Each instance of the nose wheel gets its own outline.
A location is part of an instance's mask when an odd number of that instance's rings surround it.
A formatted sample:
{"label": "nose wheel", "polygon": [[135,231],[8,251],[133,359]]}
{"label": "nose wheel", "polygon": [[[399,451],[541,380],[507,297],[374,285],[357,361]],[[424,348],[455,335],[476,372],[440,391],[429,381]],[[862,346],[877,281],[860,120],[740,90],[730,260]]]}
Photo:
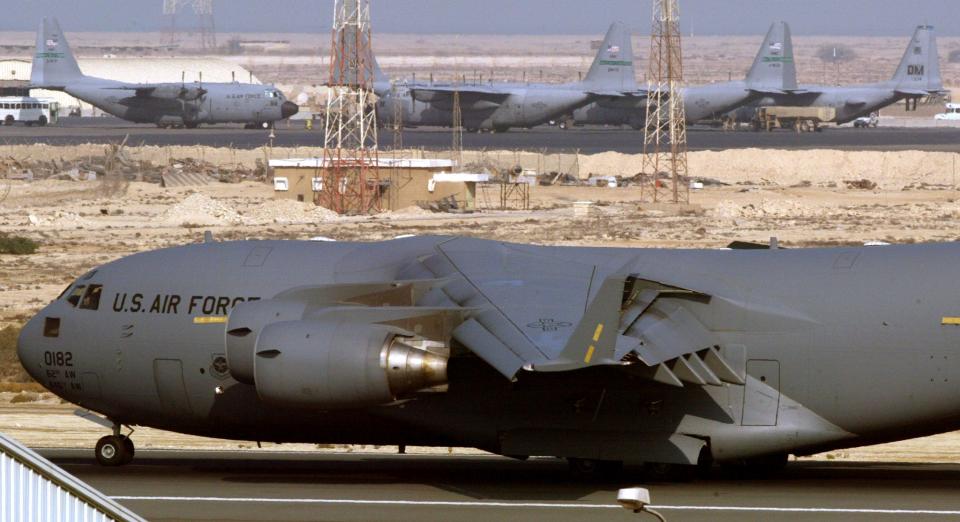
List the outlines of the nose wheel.
{"label": "nose wheel", "polygon": [[125,435],[107,435],[98,440],[95,449],[95,456],[99,464],[106,466],[121,466],[129,463],[133,460],[135,452],[135,448],[131,439]]}

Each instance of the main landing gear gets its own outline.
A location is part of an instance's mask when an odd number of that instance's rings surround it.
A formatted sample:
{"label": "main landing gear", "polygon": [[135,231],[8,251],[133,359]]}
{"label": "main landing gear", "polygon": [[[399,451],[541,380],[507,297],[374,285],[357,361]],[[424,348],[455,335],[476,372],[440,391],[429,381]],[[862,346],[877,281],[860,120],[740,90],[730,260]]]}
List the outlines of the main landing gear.
{"label": "main landing gear", "polygon": [[133,431],[126,435],[120,434],[120,424],[114,424],[113,429],[114,433],[99,439],[95,448],[95,457],[100,465],[112,467],[125,465],[130,463],[133,459],[135,454],[135,447],[130,436]]}

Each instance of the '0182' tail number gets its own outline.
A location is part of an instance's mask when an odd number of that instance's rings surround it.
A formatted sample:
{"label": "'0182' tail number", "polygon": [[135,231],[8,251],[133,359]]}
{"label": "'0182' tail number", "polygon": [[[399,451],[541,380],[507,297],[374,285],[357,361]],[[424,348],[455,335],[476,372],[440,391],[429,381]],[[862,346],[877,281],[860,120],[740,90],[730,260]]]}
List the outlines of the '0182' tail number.
{"label": "'0182' tail number", "polygon": [[64,352],[60,351],[53,352],[49,351],[44,351],[44,361],[45,365],[50,366],[72,367],[72,353],[68,351]]}

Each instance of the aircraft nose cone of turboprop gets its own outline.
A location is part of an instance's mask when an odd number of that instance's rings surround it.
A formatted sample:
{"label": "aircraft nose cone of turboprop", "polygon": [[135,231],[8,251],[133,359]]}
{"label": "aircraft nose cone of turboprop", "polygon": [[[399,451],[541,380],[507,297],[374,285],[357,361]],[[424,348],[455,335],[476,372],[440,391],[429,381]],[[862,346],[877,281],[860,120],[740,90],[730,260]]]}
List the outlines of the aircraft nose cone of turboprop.
{"label": "aircraft nose cone of turboprop", "polygon": [[299,106],[295,103],[288,101],[284,101],[281,106],[281,115],[283,119],[288,118],[298,113],[299,111]]}

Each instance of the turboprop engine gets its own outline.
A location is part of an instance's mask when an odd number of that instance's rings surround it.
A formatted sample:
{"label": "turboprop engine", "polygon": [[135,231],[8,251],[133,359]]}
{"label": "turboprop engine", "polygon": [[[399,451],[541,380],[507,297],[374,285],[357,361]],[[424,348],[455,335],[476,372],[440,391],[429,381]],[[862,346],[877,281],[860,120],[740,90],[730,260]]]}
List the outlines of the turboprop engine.
{"label": "turboprop engine", "polygon": [[201,87],[195,86],[188,87],[184,85],[182,86],[171,84],[167,84],[152,88],[149,95],[155,98],[168,99],[172,99],[190,102],[198,100],[206,94],[207,90]]}

